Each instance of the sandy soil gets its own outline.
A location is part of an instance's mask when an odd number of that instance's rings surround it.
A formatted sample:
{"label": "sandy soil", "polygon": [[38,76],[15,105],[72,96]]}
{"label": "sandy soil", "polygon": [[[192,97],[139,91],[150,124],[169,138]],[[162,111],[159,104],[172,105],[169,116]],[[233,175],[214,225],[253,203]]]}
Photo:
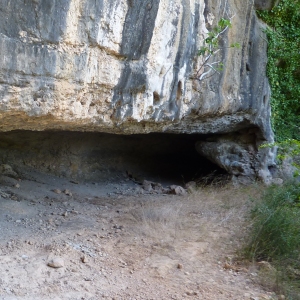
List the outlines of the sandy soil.
{"label": "sandy soil", "polygon": [[0,299],[162,299],[277,299],[273,293],[262,288],[257,282],[257,268],[253,265],[239,264],[235,251],[240,248],[246,235],[248,223],[246,219],[249,208],[248,194],[256,191],[256,187],[236,189],[228,185],[224,188],[203,188],[187,196],[152,194],[141,191],[140,186],[124,177],[117,182],[95,183],[70,182],[69,180],[31,172],[18,179],[2,176],[0,180],[1,185],[0,212]]}

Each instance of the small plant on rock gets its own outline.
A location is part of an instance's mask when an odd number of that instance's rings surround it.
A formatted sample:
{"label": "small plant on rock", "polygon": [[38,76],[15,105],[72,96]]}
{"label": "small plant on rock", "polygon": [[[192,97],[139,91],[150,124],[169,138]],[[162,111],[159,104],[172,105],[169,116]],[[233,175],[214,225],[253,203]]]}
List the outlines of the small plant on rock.
{"label": "small plant on rock", "polygon": [[[225,49],[219,46],[220,42],[220,38],[232,25],[231,20],[233,17],[229,18],[231,19],[221,18],[216,27],[214,27],[212,31],[208,33],[208,37],[204,41],[204,45],[200,48],[197,55],[203,57],[203,62],[200,67],[195,74],[194,79],[201,81],[210,77],[217,73],[219,74],[223,69],[223,64],[221,60],[211,61],[216,55],[220,50]],[[229,46],[225,48],[240,48],[240,43],[234,43]]]}

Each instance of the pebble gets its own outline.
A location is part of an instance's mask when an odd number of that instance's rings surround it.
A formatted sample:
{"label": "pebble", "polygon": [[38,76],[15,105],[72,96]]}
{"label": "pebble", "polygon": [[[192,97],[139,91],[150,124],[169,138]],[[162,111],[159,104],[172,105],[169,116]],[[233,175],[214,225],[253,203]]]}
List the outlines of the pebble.
{"label": "pebble", "polygon": [[188,291],[185,293],[189,296],[195,296],[199,293],[192,291]]}
{"label": "pebble", "polygon": [[59,268],[64,267],[64,261],[63,259],[59,257],[55,257],[55,258],[49,260],[47,264],[47,266],[54,268]]}
{"label": "pebble", "polygon": [[10,165],[5,164],[1,164],[0,167],[0,171],[1,175],[3,175],[11,177],[16,179],[18,178],[18,174],[14,171]]}
{"label": "pebble", "polygon": [[82,263],[87,263],[88,261],[86,256],[82,256],[81,259]]}
{"label": "pebble", "polygon": [[86,277],[83,279],[86,281],[92,281],[92,278]]}
{"label": "pebble", "polygon": [[153,190],[152,187],[152,182],[150,181],[144,180],[142,184],[144,190],[148,192],[149,192]]}
{"label": "pebble", "polygon": [[183,265],[179,263],[178,263],[177,267],[178,269],[182,269],[183,267]]}
{"label": "pebble", "polygon": [[185,196],[187,193],[185,189],[184,188],[180,186],[172,185],[171,187],[170,185],[171,193],[172,193],[179,196]]}
{"label": "pebble", "polygon": [[53,192],[57,194],[61,194],[63,192],[59,189],[54,189]]}
{"label": "pebble", "polygon": [[65,188],[64,193],[65,195],[72,196],[72,194],[70,190],[66,189]]}

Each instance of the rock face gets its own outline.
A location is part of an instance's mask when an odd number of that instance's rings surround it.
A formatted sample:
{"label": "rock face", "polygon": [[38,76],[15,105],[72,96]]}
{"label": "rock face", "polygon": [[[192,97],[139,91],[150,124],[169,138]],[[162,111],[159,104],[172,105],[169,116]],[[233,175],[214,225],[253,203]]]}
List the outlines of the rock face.
{"label": "rock face", "polygon": [[233,175],[233,180],[237,183],[244,183],[246,184],[258,178],[268,184],[272,182],[272,180],[269,168],[274,165],[275,155],[275,150],[271,151],[268,149],[261,149],[257,150],[257,129],[249,129],[237,133],[233,133],[220,136],[215,136],[210,138],[205,141],[198,141],[196,144],[196,148],[198,152],[227,171],[228,173]]}
{"label": "rock face", "polygon": [[256,9],[261,10],[270,10],[280,1],[278,0],[255,0],[255,5]]}
{"label": "rock face", "polygon": [[[3,0],[0,12],[0,105],[0,131],[23,130],[51,130],[94,131],[123,134],[131,134],[157,132],[180,133],[217,134],[213,141],[203,141],[196,146],[199,152],[235,175],[258,177],[268,181],[269,175],[268,168],[274,161],[268,150],[257,150],[261,142],[273,140],[270,124],[269,85],[265,75],[266,61],[266,41],[262,30],[263,26],[257,18],[253,1],[155,0],[52,0],[13,1]],[[222,49],[212,61],[224,61],[224,71],[200,82],[194,78],[204,59],[196,55],[208,33],[222,17],[232,17],[232,28],[224,33],[221,44]],[[222,152],[241,152],[237,157],[228,155],[224,161]],[[227,49],[228,45],[237,42],[241,44],[241,49]],[[240,142],[251,130],[250,142]],[[228,159],[238,162],[237,167],[227,163]],[[220,144],[226,144],[221,152]]]}

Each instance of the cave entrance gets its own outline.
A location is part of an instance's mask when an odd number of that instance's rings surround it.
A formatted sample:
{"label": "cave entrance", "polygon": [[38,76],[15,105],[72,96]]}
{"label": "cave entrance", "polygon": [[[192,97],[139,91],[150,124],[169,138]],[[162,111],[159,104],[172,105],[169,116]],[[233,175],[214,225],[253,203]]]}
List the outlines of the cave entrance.
{"label": "cave entrance", "polygon": [[174,134],[157,133],[133,135],[119,135],[103,133],[77,132],[60,132],[50,131],[42,132],[20,131],[0,133],[0,157],[2,164],[8,164],[21,173],[23,169],[30,168],[43,172],[78,180],[107,181],[117,180],[121,176],[131,176],[135,181],[149,180],[166,184],[183,184],[214,172],[218,174],[225,172],[219,167],[199,155],[195,149],[195,143],[206,138],[208,136],[200,135]]}

